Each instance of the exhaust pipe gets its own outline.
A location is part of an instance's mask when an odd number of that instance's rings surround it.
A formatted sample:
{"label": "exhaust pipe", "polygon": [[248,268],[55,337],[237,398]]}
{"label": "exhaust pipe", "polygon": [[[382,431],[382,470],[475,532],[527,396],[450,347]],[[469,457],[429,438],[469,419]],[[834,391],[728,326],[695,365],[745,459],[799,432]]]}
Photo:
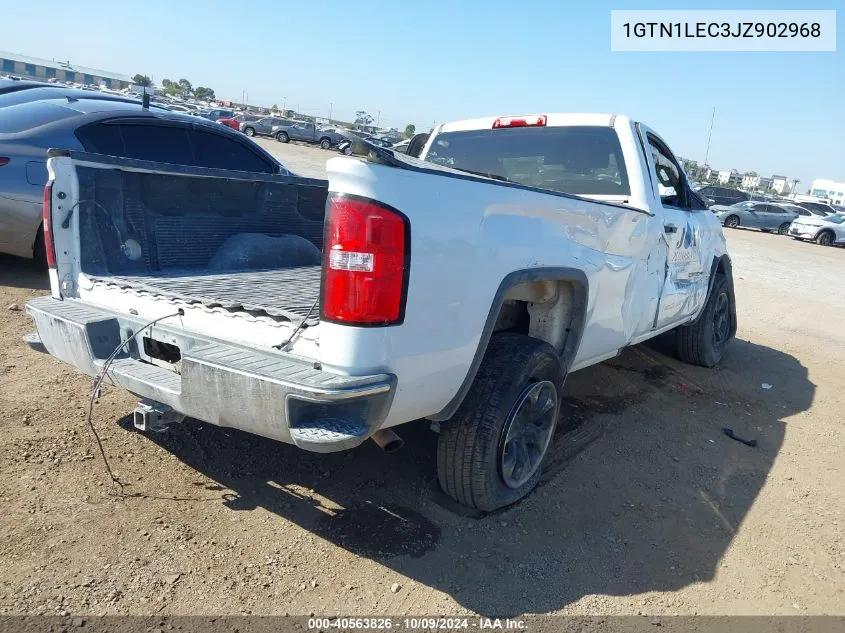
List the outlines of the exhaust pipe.
{"label": "exhaust pipe", "polygon": [[393,453],[401,449],[404,445],[404,441],[392,429],[380,429],[371,436],[373,441],[386,453]]}

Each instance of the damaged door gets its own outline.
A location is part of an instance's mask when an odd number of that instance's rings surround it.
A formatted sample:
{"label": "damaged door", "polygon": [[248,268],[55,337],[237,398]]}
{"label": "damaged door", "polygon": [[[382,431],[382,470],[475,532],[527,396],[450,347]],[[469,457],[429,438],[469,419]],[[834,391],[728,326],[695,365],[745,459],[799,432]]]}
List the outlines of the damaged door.
{"label": "damaged door", "polygon": [[690,190],[677,160],[666,144],[651,130],[641,125],[641,134],[648,150],[647,157],[656,177],[654,185],[662,207],[663,219],[663,230],[662,237],[666,246],[665,276],[653,328],[658,329],[682,322],[693,316],[706,297],[710,266],[708,254],[712,251],[703,212]]}

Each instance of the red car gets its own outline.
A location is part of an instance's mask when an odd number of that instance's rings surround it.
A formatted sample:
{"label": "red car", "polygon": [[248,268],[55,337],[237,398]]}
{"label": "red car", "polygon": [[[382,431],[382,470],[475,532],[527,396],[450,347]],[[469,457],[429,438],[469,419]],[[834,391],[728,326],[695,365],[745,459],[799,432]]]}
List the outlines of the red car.
{"label": "red car", "polygon": [[218,123],[225,125],[237,131],[240,129],[240,123],[247,121],[254,121],[260,119],[260,116],[249,114],[238,114],[232,117],[217,119]]}

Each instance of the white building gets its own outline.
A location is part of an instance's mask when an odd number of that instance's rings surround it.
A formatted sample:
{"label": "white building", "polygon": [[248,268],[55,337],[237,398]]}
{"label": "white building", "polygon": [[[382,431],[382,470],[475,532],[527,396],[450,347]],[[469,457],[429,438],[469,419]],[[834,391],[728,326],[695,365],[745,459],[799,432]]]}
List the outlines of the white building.
{"label": "white building", "polygon": [[812,183],[810,190],[810,195],[820,198],[826,198],[831,200],[832,204],[839,205],[845,205],[845,182],[841,182],[825,179],[815,179]]}
{"label": "white building", "polygon": [[773,175],[772,178],[771,188],[779,194],[783,193],[787,188],[787,178],[783,176]]}
{"label": "white building", "polygon": [[734,169],[729,170],[720,170],[718,173],[718,183],[722,185],[732,184],[739,185],[742,180],[742,175]]}
{"label": "white building", "polygon": [[750,190],[755,190],[758,188],[760,180],[760,176],[751,174],[745,174],[742,179],[741,185],[743,189]]}

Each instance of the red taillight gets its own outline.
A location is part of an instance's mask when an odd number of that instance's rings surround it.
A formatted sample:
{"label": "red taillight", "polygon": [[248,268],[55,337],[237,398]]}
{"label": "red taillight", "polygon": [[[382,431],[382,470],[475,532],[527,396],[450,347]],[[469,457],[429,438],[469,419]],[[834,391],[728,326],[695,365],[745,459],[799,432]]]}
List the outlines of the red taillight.
{"label": "red taillight", "polygon": [[493,129],[519,127],[523,127],[546,126],[547,122],[547,115],[533,115],[531,116],[509,117],[500,117],[495,120],[493,124]]}
{"label": "red taillight", "polygon": [[0,167],[7,165],[10,161],[10,158],[6,157],[0,157]]}
{"label": "red taillight", "polygon": [[47,264],[50,269],[56,268],[56,259],[52,233],[52,220],[51,216],[52,196],[52,184],[47,184],[44,189],[43,196],[43,237]]}
{"label": "red taillight", "polygon": [[399,212],[368,199],[351,196],[332,195],[329,199],[324,245],[322,297],[322,319],[352,325],[372,326],[397,324],[403,321],[408,279],[410,255],[410,229],[406,217]]}

